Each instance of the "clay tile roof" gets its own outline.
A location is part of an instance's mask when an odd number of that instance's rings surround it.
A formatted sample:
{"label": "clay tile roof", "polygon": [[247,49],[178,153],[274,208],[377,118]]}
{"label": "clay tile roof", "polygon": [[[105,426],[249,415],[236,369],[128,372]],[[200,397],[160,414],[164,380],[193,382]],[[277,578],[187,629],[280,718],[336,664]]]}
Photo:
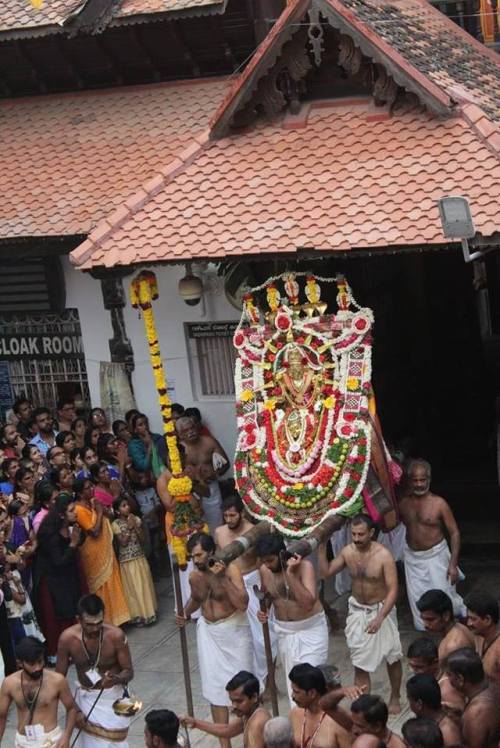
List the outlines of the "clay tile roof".
{"label": "clay tile roof", "polygon": [[500,163],[469,123],[459,116],[439,121],[420,110],[383,119],[368,98],[350,106],[312,107],[305,127],[288,130],[278,124],[261,124],[250,132],[205,143],[207,134],[181,155],[178,161],[162,170],[163,185],[138,193],[119,216],[108,217],[72,255],[72,261],[83,268],[203,258],[220,259],[244,255],[255,256],[301,250],[328,251],[444,243],[435,200],[445,194],[463,194],[469,197],[477,231],[488,237],[499,229],[496,201],[492,197],[500,191]]}
{"label": "clay tile roof", "polygon": [[0,126],[2,133],[2,146],[0,150],[0,168],[3,198],[0,202],[0,239],[30,236],[56,236],[86,234],[105,216],[124,201],[143,183],[155,175],[160,167],[190,143],[194,135],[205,128],[209,117],[227,86],[226,80],[216,80],[129,87],[100,91],[8,100],[3,100],[0,110]]}
{"label": "clay tile roof", "polygon": [[[85,5],[85,0],[45,0],[41,9],[37,10],[26,0],[0,0],[0,35],[5,38],[15,38],[19,36],[36,36],[61,32],[64,24],[78,11]],[[112,24],[116,25],[123,21],[130,22],[134,17],[155,14],[178,13],[189,10],[195,12],[204,9],[207,13],[209,8],[222,12],[225,6],[225,0],[122,0],[115,3],[111,10]]]}
{"label": "clay tile roof", "polygon": [[[490,119],[497,119],[500,113],[500,58],[494,51],[481,44],[433,6],[426,0],[315,0],[315,5],[335,28],[348,35],[367,57],[382,65],[398,84],[413,92],[432,109],[441,114],[450,114],[456,103],[471,102],[479,105]],[[302,18],[306,22],[311,0],[294,0],[286,8],[222,103],[211,122],[213,136],[219,136],[226,133],[233,114],[246,102],[260,79],[274,63],[285,44],[295,32]]]}

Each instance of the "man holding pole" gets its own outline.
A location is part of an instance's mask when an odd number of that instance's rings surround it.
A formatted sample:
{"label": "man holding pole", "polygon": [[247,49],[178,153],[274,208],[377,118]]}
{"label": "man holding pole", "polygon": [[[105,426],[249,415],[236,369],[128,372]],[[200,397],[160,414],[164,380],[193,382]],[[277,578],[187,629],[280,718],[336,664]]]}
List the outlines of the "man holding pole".
{"label": "man holding pole", "polygon": [[[188,541],[187,548],[196,568],[190,576],[191,597],[184,609],[184,615],[176,615],[176,623],[182,627],[189,621],[192,613],[201,607],[201,615],[197,622],[197,645],[203,696],[209,701],[214,722],[227,723],[229,718],[228,707],[232,704],[226,689],[227,682],[240,670],[250,671],[252,664],[252,641],[246,613],[248,598],[239,567],[233,564],[227,567],[213,557],[216,547],[213,538],[205,533],[195,533]],[[222,748],[230,748],[230,739],[220,738]]]}
{"label": "man holding pole", "polygon": [[[261,606],[253,588],[262,586],[255,547],[252,547],[233,561],[240,569],[249,600],[247,612],[253,643],[253,672],[259,681],[261,689],[264,689],[268,671],[262,626],[256,616]],[[252,523],[245,517],[243,503],[238,494],[232,494],[223,500],[222,507],[225,524],[217,528],[215,532],[215,541],[218,549],[224,548],[253,527]],[[271,645],[271,660],[275,660],[277,652],[277,644],[271,620],[269,626]]]}
{"label": "man holding pole", "polygon": [[[270,533],[258,539],[256,549],[261,565],[260,569],[263,589],[269,596],[272,601],[275,615],[274,626],[278,640],[278,653],[283,665],[284,671],[288,674],[294,666],[304,661],[317,666],[324,664],[328,659],[328,630],[325,614],[318,596],[317,582],[314,569],[310,561],[303,559],[296,554],[286,559],[286,548],[282,537],[276,533]],[[259,611],[258,618],[262,624],[268,620],[269,613]],[[292,692],[291,683],[288,679],[287,685],[290,702],[292,702]]]}
{"label": "man holding pole", "polygon": [[81,598],[78,605],[78,623],[65,630],[59,639],[56,672],[66,675],[71,664],[75,664],[78,680],[75,701],[82,714],[76,721],[80,732],[76,746],[80,748],[106,748],[111,745],[115,748],[128,748],[127,737],[130,718],[115,714],[112,704],[122,697],[124,688],[133,678],[133,671],[130,652],[125,634],[120,628],[104,623],[104,604],[98,596],[91,594]]}

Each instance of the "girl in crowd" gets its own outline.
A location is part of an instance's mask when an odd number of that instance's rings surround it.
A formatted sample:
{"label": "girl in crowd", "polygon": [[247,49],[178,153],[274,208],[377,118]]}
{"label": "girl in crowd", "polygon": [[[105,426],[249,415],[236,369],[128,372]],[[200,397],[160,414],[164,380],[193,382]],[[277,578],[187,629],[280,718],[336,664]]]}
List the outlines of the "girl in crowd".
{"label": "girl in crowd", "polygon": [[8,544],[13,552],[16,552],[20,558],[22,566],[21,575],[24,585],[28,590],[31,589],[31,557],[34,553],[36,549],[36,543],[35,538],[28,515],[28,504],[22,501],[15,499],[7,506],[7,512],[11,521],[9,534],[7,538]]}
{"label": "girl in crowd", "polygon": [[112,434],[106,433],[100,435],[97,444],[97,454],[99,461],[107,464],[111,478],[120,481],[124,478],[126,468],[129,462],[129,459],[126,447],[120,446],[118,439]]}
{"label": "girl in crowd", "polygon": [[73,491],[73,486],[75,478],[72,468],[65,464],[58,467],[54,468],[48,473],[48,477],[59,491],[70,493]]}
{"label": "girl in crowd", "polygon": [[21,467],[16,471],[14,482],[14,498],[23,502],[30,508],[33,506],[34,498],[34,489],[36,481],[36,477],[34,471],[30,468]]}
{"label": "girl in crowd", "polygon": [[131,622],[139,626],[150,625],[156,621],[157,605],[155,592],[150,569],[145,557],[142,543],[144,539],[142,524],[140,518],[131,513],[131,507],[127,498],[117,498],[113,505],[117,517],[111,526],[118,543],[118,552],[123,588],[130,612]]}
{"label": "girl in crowd", "polygon": [[72,449],[76,447],[75,435],[70,431],[62,431],[57,434],[56,439],[56,445],[64,450],[64,451],[68,457]]}
{"label": "girl in crowd", "polygon": [[100,433],[107,433],[111,431],[107,422],[106,412],[102,408],[96,407],[91,410],[89,422],[90,424],[98,429]]}
{"label": "girl in crowd", "polygon": [[47,515],[43,521],[38,532],[38,549],[34,580],[34,588],[37,593],[37,609],[39,614],[41,627],[47,639],[46,649],[49,661],[55,663],[58,640],[62,632],[76,621],[78,599],[88,591],[79,568],[77,550],[85,540],[85,536],[76,522],[75,502],[71,495],[60,493],[56,498]]}
{"label": "girl in crowd", "polygon": [[117,490],[117,485],[113,486],[108,466],[105,462],[98,462],[90,467],[91,480],[94,484],[93,496],[96,501],[105,507],[111,508],[114,501],[119,493],[119,485]]}
{"label": "girl in crowd", "polygon": [[32,463],[33,469],[37,480],[41,479],[46,472],[46,468],[43,456],[39,449],[36,445],[26,444],[22,451],[22,455],[23,461]]}
{"label": "girl in crowd", "polygon": [[35,496],[34,513],[32,521],[32,526],[34,534],[37,535],[40,526],[42,522],[48,514],[51,506],[58,494],[58,491],[55,485],[48,480],[40,480],[35,487]]}
{"label": "girl in crowd", "polygon": [[12,600],[7,602],[7,612],[9,621],[9,625],[15,645],[25,636],[33,636],[44,642],[45,638],[40,629],[35,615],[30,597],[23,584],[20,572],[7,561],[4,568],[5,577],[9,584],[12,595]]}
{"label": "girl in crowd", "polygon": [[85,446],[92,448],[96,453],[97,447],[97,442],[100,435],[100,429],[96,426],[91,424],[86,428],[85,439]]}
{"label": "girl in crowd", "polygon": [[128,452],[134,469],[140,472],[152,470],[155,478],[159,476],[164,468],[167,459],[165,439],[158,434],[151,433],[148,418],[143,414],[139,413],[132,416],[131,423],[132,437],[128,444]]}
{"label": "girl in crowd", "polygon": [[2,472],[2,480],[0,483],[0,490],[5,496],[9,497],[13,496],[15,475],[20,466],[18,458],[8,458],[3,460],[1,464]]}
{"label": "girl in crowd", "polygon": [[89,446],[84,446],[80,451],[80,456],[82,464],[82,468],[75,474],[78,479],[86,478],[90,478],[90,467],[98,462],[97,457],[95,450]]}
{"label": "girl in crowd", "polygon": [[115,420],[112,425],[112,430],[118,441],[126,447],[132,436],[127,424],[125,420]]}
{"label": "girl in crowd", "polygon": [[76,447],[83,448],[85,444],[85,437],[87,426],[86,420],[82,417],[78,417],[72,422],[71,429],[75,437]]}
{"label": "girl in crowd", "polygon": [[104,601],[106,621],[118,626],[130,620],[130,616],[122,585],[119,568],[113,548],[113,532],[104,506],[93,499],[94,486],[89,479],[75,480],[76,509],[76,518],[79,525],[86,533],[87,537],[80,550],[80,557],[89,592],[98,595]]}

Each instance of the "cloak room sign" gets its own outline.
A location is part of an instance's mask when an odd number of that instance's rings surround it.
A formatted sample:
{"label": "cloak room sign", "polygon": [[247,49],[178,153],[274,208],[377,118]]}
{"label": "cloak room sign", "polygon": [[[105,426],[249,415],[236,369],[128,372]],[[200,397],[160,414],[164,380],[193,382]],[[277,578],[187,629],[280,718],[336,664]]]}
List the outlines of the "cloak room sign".
{"label": "cloak room sign", "polygon": [[228,338],[232,338],[239,322],[212,322],[210,323],[189,324],[188,329],[188,334],[191,339],[198,339],[218,337]]}
{"label": "cloak room sign", "polygon": [[60,332],[53,333],[10,335],[0,335],[0,360],[27,359],[80,358],[84,357],[82,338],[76,334],[64,334]]}

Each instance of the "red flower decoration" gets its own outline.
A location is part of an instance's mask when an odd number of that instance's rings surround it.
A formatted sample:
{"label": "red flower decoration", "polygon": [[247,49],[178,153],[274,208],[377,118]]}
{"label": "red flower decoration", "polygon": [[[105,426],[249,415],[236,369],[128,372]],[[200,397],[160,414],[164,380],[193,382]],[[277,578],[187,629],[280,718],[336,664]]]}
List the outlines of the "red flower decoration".
{"label": "red flower decoration", "polygon": [[355,417],[356,416],[352,413],[345,413],[344,415],[344,419],[347,421],[351,422],[354,421]]}
{"label": "red flower decoration", "polygon": [[350,426],[348,425],[344,425],[340,430],[341,434],[344,436],[350,436],[352,430]]}
{"label": "red flower decoration", "polygon": [[243,332],[239,331],[234,335],[233,341],[236,348],[240,347],[244,344],[245,340],[245,336],[244,336]]}
{"label": "red flower decoration", "polygon": [[367,325],[366,319],[360,318],[355,321],[354,325],[357,330],[361,331],[365,329],[366,329]]}
{"label": "red flower decoration", "polygon": [[346,487],[344,494],[347,498],[351,498],[353,496],[354,490],[350,487]]}
{"label": "red flower decoration", "polygon": [[278,397],[282,395],[282,391],[281,387],[275,387],[272,391],[273,395],[277,396]]}
{"label": "red flower decoration", "polygon": [[247,446],[251,447],[255,445],[256,441],[256,436],[254,432],[250,433],[248,433],[246,440],[246,442]]}
{"label": "red flower decoration", "polygon": [[253,432],[255,428],[255,425],[252,423],[247,423],[246,425],[245,423],[244,430],[245,430],[247,434],[249,434]]}
{"label": "red flower decoration", "polygon": [[275,324],[278,329],[282,331],[286,331],[290,328],[292,323],[290,318],[285,314],[278,314],[275,321]]}

